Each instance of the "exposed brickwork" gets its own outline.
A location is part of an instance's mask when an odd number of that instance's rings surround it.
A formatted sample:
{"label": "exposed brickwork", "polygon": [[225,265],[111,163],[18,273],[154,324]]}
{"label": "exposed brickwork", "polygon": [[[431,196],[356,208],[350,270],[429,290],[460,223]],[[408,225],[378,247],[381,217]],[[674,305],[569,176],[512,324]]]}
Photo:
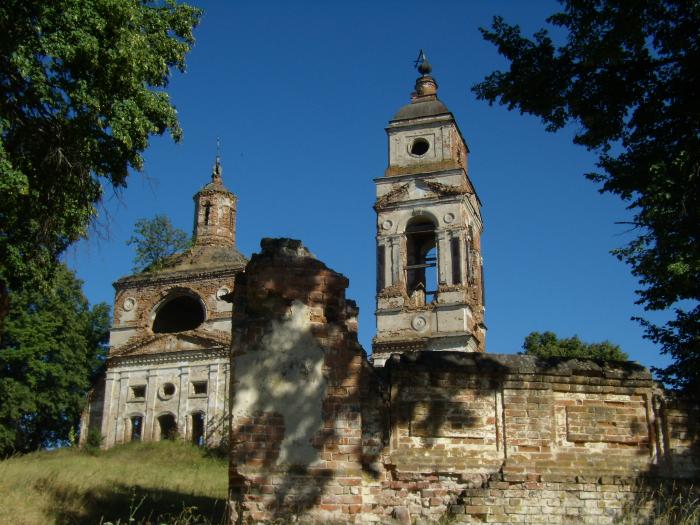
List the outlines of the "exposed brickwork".
{"label": "exposed brickwork", "polygon": [[646,369],[630,362],[605,367],[589,361],[542,361],[526,356],[427,351],[393,356],[382,369],[370,366],[356,339],[356,308],[344,295],[347,280],[312,257],[298,242],[266,240],[236,283],[232,367],[234,371],[231,482],[232,522],[286,520],[294,516],[345,523],[431,523],[450,513],[455,523],[495,523],[610,524],[649,487],[671,480],[686,481],[699,478],[698,406],[665,398]]}

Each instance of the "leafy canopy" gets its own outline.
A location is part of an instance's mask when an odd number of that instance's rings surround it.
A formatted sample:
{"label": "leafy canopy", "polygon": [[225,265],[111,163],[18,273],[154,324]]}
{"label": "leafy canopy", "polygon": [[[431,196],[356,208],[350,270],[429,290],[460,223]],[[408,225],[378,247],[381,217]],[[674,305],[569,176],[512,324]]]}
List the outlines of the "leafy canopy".
{"label": "leafy canopy", "polygon": [[176,253],[188,249],[191,243],[190,238],[184,231],[172,226],[169,218],[164,215],[157,215],[152,219],[141,218],[136,222],[134,235],[127,241],[127,245],[134,245],[136,253],[133,271],[137,272],[145,270],[156,270],[160,268],[167,258]]}
{"label": "leafy canopy", "polygon": [[169,132],[177,142],[182,136],[175,111],[166,90],[173,67],[184,72],[185,56],[193,44],[193,32],[201,11],[173,0],[4,0],[0,7],[0,179],[0,322],[7,307],[7,293],[27,286],[44,285],[50,280],[60,252],[86,233],[101,199],[104,185],[119,188],[125,186],[129,169],[141,170],[143,162],[142,156],[151,135]]}
{"label": "leafy canopy", "polygon": [[542,333],[538,332],[531,332],[525,339],[523,346],[526,355],[532,355],[543,358],[558,357],[592,359],[603,362],[614,361],[628,361],[628,355],[621,350],[619,346],[606,341],[599,343],[585,343],[576,336],[559,339],[554,332],[547,331]]}
{"label": "leafy canopy", "polygon": [[646,337],[661,346],[661,352],[670,354],[675,362],[666,369],[656,371],[667,384],[683,389],[700,391],[700,3],[696,0],[561,0],[564,10],[549,17],[546,22],[566,32],[566,43],[557,47],[545,28],[534,34],[533,40],[522,36],[518,25],[509,25],[501,17],[495,17],[491,29],[480,29],[485,39],[493,43],[510,62],[510,70],[493,72],[472,88],[478,98],[540,117],[548,131],[555,131],[571,123],[578,124],[574,142],[598,153],[598,172],[585,175],[601,184],[601,191],[619,195],[633,212],[632,226],[639,235],[627,245],[613,252],[619,259],[628,263],[641,285],[638,302],[648,310],[674,310],[675,318],[660,327],[642,319]]}
{"label": "leafy canopy", "polygon": [[82,282],[62,264],[57,267],[53,286],[47,291],[29,289],[11,293],[11,308],[5,322],[5,329],[0,336],[0,450],[0,457],[17,452],[27,452],[68,439],[72,429],[77,428],[88,390],[102,367],[106,353],[110,322],[108,305],[102,303],[91,308],[81,290]]}

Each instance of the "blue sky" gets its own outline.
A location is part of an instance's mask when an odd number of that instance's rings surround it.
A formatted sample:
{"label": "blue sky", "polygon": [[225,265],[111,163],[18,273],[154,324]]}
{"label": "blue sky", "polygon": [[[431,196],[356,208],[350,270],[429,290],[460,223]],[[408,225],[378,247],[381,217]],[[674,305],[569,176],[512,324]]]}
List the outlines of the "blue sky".
{"label": "blue sky", "polygon": [[470,176],[481,199],[485,228],[482,240],[486,282],[487,352],[516,353],[528,332],[551,330],[562,336],[578,335],[586,341],[610,340],[646,366],[666,363],[630,316],[643,314],[634,303],[637,284],[626,266],[608,253],[631,238],[628,228],[614,223],[630,218],[623,202],[603,194],[581,174],[594,170],[595,156],[570,142],[575,128],[549,135],[537,119],[476,100],[469,88],[491,71],[507,66],[493,46],[482,39],[478,30],[499,13],[531,35],[559,5],[551,1],[368,1],[240,1],[199,2],[205,11],[185,75],[175,74],[169,89],[184,130],[184,141],[175,145],[169,137],[155,138],[145,156],[145,170],[131,175],[128,188],[116,194],[109,190],[90,238],[70,249],[65,258],[85,282],[85,291],[91,302],[113,302],[112,281],[130,272],[134,252],[125,244],[137,219],[166,213],[177,227],[192,231],[194,193],[209,180],[217,136],[221,137],[224,182],[238,197],[238,247],[246,256],[258,250],[261,237],[297,237],[328,266],[350,277],[348,295],[360,305],[360,341],[369,352],[374,328],[375,243],[374,178],[381,176],[388,162],[385,127],[398,108],[407,103],[417,74],[412,65],[420,47],[425,49],[439,85],[439,96],[453,113],[470,148]]}

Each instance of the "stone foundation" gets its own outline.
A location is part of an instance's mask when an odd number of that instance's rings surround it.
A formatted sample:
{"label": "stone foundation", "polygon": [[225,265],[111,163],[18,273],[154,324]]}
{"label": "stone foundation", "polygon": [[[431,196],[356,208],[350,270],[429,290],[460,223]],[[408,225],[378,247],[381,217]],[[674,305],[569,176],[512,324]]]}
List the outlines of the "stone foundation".
{"label": "stone foundation", "polygon": [[700,476],[697,406],[666,398],[645,368],[630,362],[604,366],[581,360],[542,361],[528,356],[426,351],[392,356],[382,368],[373,368],[356,339],[357,307],[344,297],[348,280],[319,262],[295,240],[263,240],[262,253],[254,256],[235,284],[232,364],[231,495],[231,523],[298,519],[342,523],[398,522],[431,523],[450,515],[456,523],[499,523],[608,524],[648,489],[672,480],[689,483]]}

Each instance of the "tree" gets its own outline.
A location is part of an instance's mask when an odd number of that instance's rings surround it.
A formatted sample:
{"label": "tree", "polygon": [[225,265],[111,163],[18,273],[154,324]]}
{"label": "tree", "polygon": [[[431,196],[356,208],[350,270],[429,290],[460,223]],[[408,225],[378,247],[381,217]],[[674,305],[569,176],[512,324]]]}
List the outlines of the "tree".
{"label": "tree", "polygon": [[134,272],[159,269],[167,258],[176,253],[185,250],[190,247],[191,242],[189,237],[184,231],[173,227],[168,217],[164,215],[157,215],[152,219],[139,219],[135,225],[135,234],[127,241],[127,245],[134,245],[136,251]]}
{"label": "tree", "polygon": [[621,350],[619,346],[606,341],[599,343],[585,343],[576,336],[559,339],[553,332],[547,331],[542,333],[532,331],[525,339],[523,345],[525,355],[532,355],[543,358],[558,357],[592,359],[600,362],[619,361],[627,361],[629,356]]}
{"label": "tree", "polygon": [[493,72],[472,88],[478,98],[540,117],[549,132],[574,122],[579,126],[573,142],[598,153],[598,172],[586,174],[589,179],[601,183],[600,191],[615,194],[625,201],[634,214],[631,224],[639,235],[627,245],[612,252],[629,266],[639,280],[638,301],[647,310],[674,310],[675,318],[660,327],[639,318],[645,329],[645,337],[660,345],[660,352],[671,355],[675,363],[666,369],[655,369],[661,379],[673,387],[698,392],[700,388],[700,5],[696,0],[561,0],[564,10],[549,17],[546,22],[566,32],[566,43],[557,48],[545,28],[537,32],[532,40],[522,36],[519,28],[495,16],[491,29],[480,29],[485,39],[493,43],[510,62],[510,70]]}
{"label": "tree", "polygon": [[143,162],[142,156],[151,135],[169,132],[177,142],[182,137],[176,112],[165,90],[174,67],[184,72],[184,57],[194,43],[192,32],[201,14],[200,10],[171,0],[5,0],[0,5],[0,185],[0,322],[7,312],[9,293],[31,286],[49,286],[59,255],[74,241],[86,235],[105,187],[124,188],[130,169],[141,170]]}
{"label": "tree", "polygon": [[102,367],[106,353],[110,322],[108,305],[102,303],[90,308],[81,290],[82,282],[63,264],[57,267],[53,286],[45,292],[36,288],[11,293],[11,309],[6,319],[4,331],[0,337],[0,457],[17,452],[27,452],[68,439],[71,429],[78,427],[81,411],[85,405],[87,392]]}

